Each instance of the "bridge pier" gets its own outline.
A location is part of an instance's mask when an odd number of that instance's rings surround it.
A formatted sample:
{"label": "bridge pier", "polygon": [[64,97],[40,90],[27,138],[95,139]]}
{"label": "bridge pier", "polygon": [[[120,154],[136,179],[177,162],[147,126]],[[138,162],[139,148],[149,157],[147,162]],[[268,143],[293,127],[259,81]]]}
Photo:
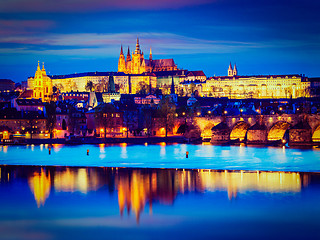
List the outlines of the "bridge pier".
{"label": "bridge pier", "polygon": [[230,135],[231,131],[227,124],[224,122],[222,122],[212,128],[211,131],[212,129],[211,143],[222,143],[229,142],[230,140]]}
{"label": "bridge pier", "polygon": [[289,144],[310,143],[312,142],[312,130],[310,126],[307,122],[301,122],[297,124],[290,129],[289,130]]}
{"label": "bridge pier", "polygon": [[248,129],[247,136],[247,143],[250,144],[266,144],[267,142],[267,138],[268,134],[267,127],[263,124],[261,124],[258,122],[252,126]]}

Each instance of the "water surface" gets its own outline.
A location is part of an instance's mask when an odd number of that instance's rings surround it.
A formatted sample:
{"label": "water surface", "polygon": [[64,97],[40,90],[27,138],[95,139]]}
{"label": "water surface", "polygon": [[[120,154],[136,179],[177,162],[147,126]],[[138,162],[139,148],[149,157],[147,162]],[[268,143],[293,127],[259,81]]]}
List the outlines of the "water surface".
{"label": "water surface", "polygon": [[72,167],[0,166],[0,239],[138,239],[304,239],[320,239],[320,175],[316,173],[247,171],[186,170],[162,169],[108,168],[104,167],[94,168]]}
{"label": "water surface", "polygon": [[[320,172],[320,148],[303,149],[289,148],[263,147],[229,146],[216,146],[208,144],[197,145],[185,144],[174,144],[168,145],[162,143],[157,145],[129,145],[125,144],[115,145],[79,145],[75,146],[55,145],[51,148],[51,154],[49,155],[49,145],[11,146],[0,146],[0,164],[19,165],[91,166],[118,167],[162,168],[199,169],[255,170],[276,171],[290,171],[313,172]],[[187,150],[190,157],[186,158]],[[86,154],[89,149],[89,156]]]}

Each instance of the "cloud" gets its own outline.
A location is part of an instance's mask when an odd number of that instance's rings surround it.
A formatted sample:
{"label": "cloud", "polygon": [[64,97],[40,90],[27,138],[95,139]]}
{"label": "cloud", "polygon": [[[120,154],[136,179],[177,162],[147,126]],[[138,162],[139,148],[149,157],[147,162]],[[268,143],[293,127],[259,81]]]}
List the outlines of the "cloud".
{"label": "cloud", "polygon": [[30,34],[33,32],[43,31],[44,30],[49,29],[55,25],[56,24],[52,21],[48,20],[8,20],[0,19],[0,34],[3,35],[9,35],[26,34]]}
{"label": "cloud", "polygon": [[91,11],[112,10],[116,9],[121,10],[146,10],[173,9],[185,7],[189,6],[200,5],[213,2],[217,0],[157,0],[153,1],[147,0],[83,0],[54,0],[56,1],[48,0],[1,0],[0,7],[0,12],[84,12]]}
{"label": "cloud", "polygon": [[[6,51],[23,51],[23,53],[67,55],[72,55],[87,56],[91,54],[93,56],[118,56],[121,43],[126,49],[126,46],[131,46],[130,49],[134,51],[136,35],[140,36],[140,42],[142,50],[147,54],[150,47],[152,47],[154,54],[158,55],[175,54],[187,54],[210,53],[219,53],[234,52],[240,49],[266,47],[266,44],[251,42],[223,41],[214,41],[196,38],[193,38],[171,33],[133,33],[103,34],[88,33],[72,34],[50,34],[39,36],[0,36],[0,44],[10,44],[23,45],[24,47],[19,46],[12,48]],[[3,52],[5,48],[1,48],[0,52]]]}

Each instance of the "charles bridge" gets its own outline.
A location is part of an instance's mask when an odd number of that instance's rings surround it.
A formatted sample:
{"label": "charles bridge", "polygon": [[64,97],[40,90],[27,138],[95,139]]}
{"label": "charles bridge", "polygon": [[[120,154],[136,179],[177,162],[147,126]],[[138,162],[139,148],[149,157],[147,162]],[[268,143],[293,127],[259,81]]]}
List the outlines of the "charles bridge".
{"label": "charles bridge", "polygon": [[254,144],[265,144],[277,141],[289,142],[289,144],[309,144],[320,141],[320,115],[312,114],[277,114],[273,115],[248,115],[226,116],[199,117],[189,118],[178,118],[176,121],[176,125],[178,130],[184,127],[185,131],[184,135],[188,138],[196,138],[201,136],[205,140],[209,140],[213,143],[218,143],[229,142],[233,140]]}

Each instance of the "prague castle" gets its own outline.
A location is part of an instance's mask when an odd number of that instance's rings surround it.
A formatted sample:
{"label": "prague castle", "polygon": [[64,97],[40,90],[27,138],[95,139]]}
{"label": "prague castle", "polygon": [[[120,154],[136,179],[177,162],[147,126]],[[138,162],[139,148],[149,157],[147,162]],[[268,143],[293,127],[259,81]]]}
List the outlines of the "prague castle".
{"label": "prague castle", "polygon": [[75,91],[85,92],[90,90],[86,87],[90,82],[92,87],[90,91],[104,92],[111,76],[114,81],[115,90],[121,94],[133,94],[142,93],[141,88],[146,93],[152,93],[157,89],[161,89],[163,94],[170,94],[173,89],[181,96],[195,94],[196,96],[213,97],[226,97],[236,99],[254,98],[259,99],[278,98],[291,98],[308,97],[312,96],[311,91],[314,84],[306,77],[298,74],[278,75],[255,75],[247,76],[239,75],[237,66],[232,67],[230,62],[226,76],[216,76],[207,78],[203,71],[191,71],[178,69],[173,59],[161,59],[153,60],[151,49],[149,59],[144,59],[144,54],[140,48],[139,39],[137,39],[135,51],[130,54],[129,48],[125,59],[122,46],[121,47],[117,72],[90,72],[62,75],[47,76],[43,65],[41,70],[39,63],[34,77],[28,78],[28,88],[33,90],[32,98],[50,101],[54,86],[58,89],[60,93]]}
{"label": "prague castle", "polygon": [[131,58],[129,47],[128,48],[126,59],[124,55],[122,45],[121,48],[118,64],[118,72],[122,72],[128,74],[141,74],[146,72],[150,72],[169,71],[177,70],[177,67],[173,59],[160,59],[154,60],[153,61],[151,47],[150,50],[149,59],[144,59],[144,54],[140,49],[139,39],[137,38],[136,48],[134,52],[132,52],[132,56]]}

